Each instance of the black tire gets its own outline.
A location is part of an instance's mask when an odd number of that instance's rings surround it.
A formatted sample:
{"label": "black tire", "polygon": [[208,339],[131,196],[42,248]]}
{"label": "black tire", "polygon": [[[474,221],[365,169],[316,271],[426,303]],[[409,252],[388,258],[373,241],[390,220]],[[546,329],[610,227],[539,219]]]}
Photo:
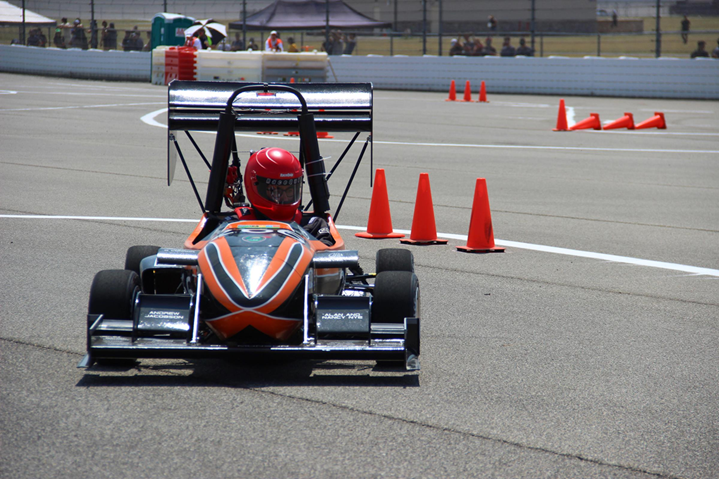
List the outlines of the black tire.
{"label": "black tire", "polygon": [[399,271],[414,272],[414,261],[412,252],[406,249],[395,248],[379,249],[376,254],[376,273],[388,271]]}
{"label": "black tire", "polygon": [[88,314],[102,314],[109,319],[132,319],[135,296],[140,289],[140,283],[139,276],[134,271],[126,270],[103,270],[96,274],[92,283],[88,307]]}
{"label": "black tire", "polygon": [[386,271],[376,274],[372,303],[372,323],[403,323],[405,317],[420,317],[420,299],[418,278],[414,273],[406,271]]}
{"label": "black tire", "polygon": [[143,259],[149,256],[155,255],[159,251],[160,247],[151,245],[137,245],[129,248],[126,254],[125,264],[124,269],[133,271],[139,275],[140,273],[140,264]]}

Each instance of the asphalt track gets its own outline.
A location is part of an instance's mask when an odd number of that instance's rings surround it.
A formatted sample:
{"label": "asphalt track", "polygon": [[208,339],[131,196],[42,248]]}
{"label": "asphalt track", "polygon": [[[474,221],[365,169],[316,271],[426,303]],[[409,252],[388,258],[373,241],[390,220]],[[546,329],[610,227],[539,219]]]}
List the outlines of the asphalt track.
{"label": "asphalt track", "polygon": [[[165,181],[166,132],[162,127],[166,88],[144,84],[99,82],[0,74],[0,477],[528,477],[595,478],[719,477],[719,106],[718,102],[565,97],[576,122],[596,111],[606,122],[631,111],[640,122],[661,110],[667,115],[668,130],[554,133],[559,97],[489,95],[489,104],[446,102],[442,93],[376,91],[374,167],[386,170],[393,225],[398,231],[411,228],[419,172],[430,174],[437,231],[450,239],[448,246],[413,247],[422,289],[422,371],[408,374],[376,370],[373,363],[313,362],[250,366],[219,361],[142,361],[136,368],[76,370],[85,348],[85,314],[90,283],[97,270],[122,267],[125,250],[136,243],[179,247],[200,214],[189,184],[179,171],[171,188]],[[376,249],[397,246],[396,240],[361,240],[352,234],[366,226],[371,197],[370,164],[365,159],[338,218],[349,248],[357,249],[366,269],[372,270]],[[496,242],[508,248],[503,254],[473,255],[455,251],[466,242],[476,177],[487,179]],[[356,145],[330,182],[335,205],[360,149]],[[247,135],[240,139],[240,150],[276,145],[297,149],[291,139]],[[344,142],[323,140],[320,145],[330,167],[343,151]],[[187,140],[182,140],[202,190],[207,176]],[[211,153],[212,135],[198,135],[200,144]]]}

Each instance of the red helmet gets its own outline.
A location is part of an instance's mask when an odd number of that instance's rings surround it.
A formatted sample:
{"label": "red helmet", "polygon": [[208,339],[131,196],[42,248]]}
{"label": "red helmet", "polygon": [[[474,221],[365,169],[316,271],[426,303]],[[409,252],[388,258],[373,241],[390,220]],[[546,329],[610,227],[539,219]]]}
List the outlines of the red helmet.
{"label": "red helmet", "polygon": [[280,221],[292,221],[300,205],[302,190],[303,170],[297,158],[287,150],[276,148],[265,148],[251,155],[246,166],[244,178],[246,194],[249,201],[255,208],[270,219]]}

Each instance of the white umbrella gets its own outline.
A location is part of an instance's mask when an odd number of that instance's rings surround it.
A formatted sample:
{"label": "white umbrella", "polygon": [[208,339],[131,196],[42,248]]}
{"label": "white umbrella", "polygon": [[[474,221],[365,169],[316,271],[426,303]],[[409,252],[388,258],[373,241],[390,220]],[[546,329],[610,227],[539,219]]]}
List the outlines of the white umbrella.
{"label": "white umbrella", "polygon": [[196,20],[190,28],[185,29],[185,35],[188,37],[194,34],[198,29],[204,29],[205,33],[212,41],[212,45],[217,45],[227,36],[226,27],[222,24],[216,22],[212,19],[208,19],[204,20]]}

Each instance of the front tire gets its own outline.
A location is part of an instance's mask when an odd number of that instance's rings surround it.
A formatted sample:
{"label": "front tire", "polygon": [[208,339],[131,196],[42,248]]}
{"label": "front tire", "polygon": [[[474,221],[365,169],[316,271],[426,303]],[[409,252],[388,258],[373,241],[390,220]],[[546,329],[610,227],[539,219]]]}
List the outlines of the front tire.
{"label": "front tire", "polygon": [[156,255],[160,248],[159,246],[147,245],[137,245],[129,248],[126,254],[125,264],[124,269],[133,271],[139,275],[140,273],[140,264],[143,259],[149,256]]}
{"label": "front tire", "polygon": [[132,319],[136,294],[140,291],[140,282],[138,274],[129,270],[103,270],[96,274],[92,283],[88,307],[88,314],[102,314],[109,319]]}
{"label": "front tire", "polygon": [[377,251],[376,256],[376,273],[380,273],[386,271],[401,271],[414,272],[414,261],[412,252],[406,249],[396,248],[385,248]]}
{"label": "front tire", "polygon": [[413,272],[405,271],[384,271],[377,274],[375,281],[374,292],[372,302],[372,323],[404,323],[404,317],[420,317],[420,305],[419,284],[417,276]]}

